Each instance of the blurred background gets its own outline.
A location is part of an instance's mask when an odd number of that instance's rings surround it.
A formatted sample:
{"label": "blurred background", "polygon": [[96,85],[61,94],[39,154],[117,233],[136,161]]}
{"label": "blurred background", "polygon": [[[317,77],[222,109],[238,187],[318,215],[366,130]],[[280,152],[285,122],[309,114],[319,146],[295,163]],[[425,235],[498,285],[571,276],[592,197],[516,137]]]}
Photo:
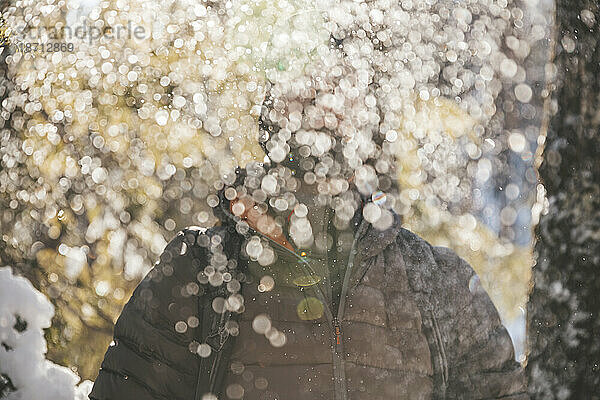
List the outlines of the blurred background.
{"label": "blurred background", "polygon": [[[300,0],[275,6],[265,2],[241,2],[236,21],[225,18],[232,2],[194,1],[53,0],[2,2],[4,38],[0,78],[0,266],[9,266],[50,299],[56,310],[50,326],[45,332],[49,359],[71,369],[84,379],[94,379],[112,334],[112,326],[132,291],[179,229],[191,225],[210,226],[216,223],[211,207],[222,174],[252,159],[263,157],[256,143],[258,112],[262,99],[261,88],[284,59],[288,71],[307,61],[306,56],[284,48],[276,61],[269,59],[271,44],[263,27],[315,11]],[[404,100],[410,112],[403,114],[395,132],[404,225],[434,244],[451,247],[474,267],[514,339],[517,360],[525,361],[526,308],[533,262],[533,228],[546,207],[543,187],[539,185],[535,169],[547,123],[549,85],[554,73],[550,51],[553,4],[551,0],[499,1],[477,3],[428,2],[421,8],[403,1],[408,27],[413,19],[433,22],[406,33],[406,43],[416,47],[425,41],[427,29],[437,29],[429,62],[436,72],[436,79],[417,83]],[[256,69],[231,56],[230,45],[242,24],[268,45]],[[74,43],[60,51],[28,51],[16,45],[36,41]],[[244,13],[244,3],[263,13]],[[406,64],[414,65],[415,52],[408,52]],[[328,41],[318,36],[311,41]]]}

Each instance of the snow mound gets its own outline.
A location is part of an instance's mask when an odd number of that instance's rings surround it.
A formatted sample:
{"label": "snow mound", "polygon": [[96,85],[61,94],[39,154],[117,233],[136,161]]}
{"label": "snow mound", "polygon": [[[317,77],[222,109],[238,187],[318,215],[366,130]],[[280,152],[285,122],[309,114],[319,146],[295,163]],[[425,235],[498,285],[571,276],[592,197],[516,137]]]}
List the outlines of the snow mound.
{"label": "snow mound", "polygon": [[41,398],[48,400],[87,400],[92,384],[89,380],[77,385],[81,378],[68,368],[56,364],[46,359],[47,346],[44,336],[43,329],[50,327],[54,312],[54,308],[50,301],[25,278],[14,275],[10,267],[1,267],[0,273],[0,399],[13,400],[37,400]]}

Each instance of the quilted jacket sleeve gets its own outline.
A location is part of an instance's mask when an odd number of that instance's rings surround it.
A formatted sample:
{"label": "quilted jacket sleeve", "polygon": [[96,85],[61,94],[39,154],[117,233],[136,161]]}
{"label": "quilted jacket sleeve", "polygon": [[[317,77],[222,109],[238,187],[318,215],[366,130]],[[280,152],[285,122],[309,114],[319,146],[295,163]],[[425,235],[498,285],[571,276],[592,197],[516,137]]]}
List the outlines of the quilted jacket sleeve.
{"label": "quilted jacket sleeve", "polygon": [[433,319],[434,327],[443,344],[442,349],[446,364],[447,383],[445,396],[449,399],[483,399],[524,400],[528,399],[526,378],[522,367],[515,361],[512,341],[507,331],[501,322],[497,311],[486,292],[479,283],[479,279],[468,264],[448,248],[432,247],[431,250],[440,273],[444,276],[443,282],[444,287],[440,287],[440,303],[437,308],[444,310]]}
{"label": "quilted jacket sleeve", "polygon": [[193,351],[198,328],[198,298],[203,292],[196,279],[200,265],[205,266],[206,250],[195,244],[197,231],[184,230],[167,245],[159,261],[138,286],[123,310],[114,328],[114,339],[107,351],[90,396],[92,400],[150,399],[181,400],[193,398],[197,379],[198,357]]}

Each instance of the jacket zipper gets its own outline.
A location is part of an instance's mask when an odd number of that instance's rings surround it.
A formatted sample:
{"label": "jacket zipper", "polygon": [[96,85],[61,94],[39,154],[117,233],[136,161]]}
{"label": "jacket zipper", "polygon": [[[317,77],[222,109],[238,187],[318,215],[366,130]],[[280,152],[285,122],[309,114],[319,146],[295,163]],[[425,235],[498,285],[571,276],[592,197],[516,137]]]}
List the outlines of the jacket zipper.
{"label": "jacket zipper", "polygon": [[354,237],[344,277],[343,285],[341,291],[337,315],[331,322],[333,330],[333,344],[332,348],[333,354],[334,395],[335,400],[348,400],[345,373],[345,363],[343,345],[343,335],[340,321],[344,314],[346,301],[346,297],[349,287],[350,279],[356,254],[356,247],[358,240],[367,226],[366,220],[362,220]]}
{"label": "jacket zipper", "polygon": [[[343,335],[340,320],[343,316],[345,310],[346,296],[349,286],[351,274],[354,264],[356,253],[356,245],[363,232],[367,228],[368,224],[363,218],[354,236],[346,269],[340,296],[340,300],[336,316],[334,316],[330,306],[321,288],[317,285],[317,293],[324,305],[324,311],[332,333],[332,357],[334,384],[334,400],[348,400],[346,382],[343,343]],[[303,258],[291,250],[258,231],[251,228],[256,233],[274,243],[281,248],[303,261]]]}
{"label": "jacket zipper", "polygon": [[334,343],[332,347],[333,351],[333,365],[334,387],[334,400],[347,399],[346,393],[345,370],[343,355],[343,349],[340,323],[337,317],[333,320],[334,332]]}

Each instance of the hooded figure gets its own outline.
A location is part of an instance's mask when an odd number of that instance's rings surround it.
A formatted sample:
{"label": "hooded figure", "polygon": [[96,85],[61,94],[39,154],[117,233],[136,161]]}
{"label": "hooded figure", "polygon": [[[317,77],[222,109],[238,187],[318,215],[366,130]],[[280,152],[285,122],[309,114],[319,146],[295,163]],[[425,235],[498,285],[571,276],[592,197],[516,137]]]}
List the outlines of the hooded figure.
{"label": "hooded figure", "polygon": [[[513,346],[495,308],[470,266],[448,248],[434,247],[401,226],[401,219],[394,210],[397,201],[393,163],[389,160],[383,139],[361,137],[358,131],[351,139],[325,128],[313,129],[302,121],[301,128],[290,129],[293,110],[285,104],[276,112],[278,104],[271,95],[263,108],[261,141],[272,162],[249,164],[234,176],[227,177],[215,209],[221,223],[211,229],[185,228],[168,245],[157,263],[136,289],[116,323],[113,342],[108,349],[90,397],[95,400],[147,399],[182,400],[239,399],[256,400],[521,399],[527,399],[525,375],[514,357]],[[301,121],[311,118],[310,103],[299,113]]]}
{"label": "hooded figure", "polygon": [[[243,125],[233,117],[267,93],[261,109],[259,141],[268,157],[264,163],[252,162],[236,172],[223,173],[230,159],[210,159],[221,168],[220,195],[206,198],[220,222],[210,229],[187,228],[168,244],[158,262],[138,286],[115,325],[114,340],[106,354],[90,397],[95,400],[153,399],[158,400],[264,400],[527,399],[525,375],[514,357],[512,342],[493,305],[470,266],[449,249],[433,246],[402,227],[401,214],[407,209],[396,187],[398,147],[414,146],[409,133],[425,138],[428,129],[438,129],[439,116],[430,118],[425,111],[460,95],[461,105],[482,118],[493,111],[497,85],[485,85],[490,68],[482,64],[486,51],[464,47],[503,36],[494,18],[471,18],[471,13],[449,2],[420,3],[410,12],[412,2],[260,2],[227,2],[220,14],[233,16],[222,30],[229,41],[227,55],[214,64],[220,71],[256,71],[267,64],[265,88],[253,81],[227,82],[228,91],[220,97],[216,79],[206,83],[205,92],[195,93],[201,85],[182,86],[202,111],[206,99],[204,130],[243,152]],[[441,146],[448,133],[436,131],[429,147]],[[445,170],[445,159],[431,160],[431,169]],[[222,69],[220,62],[239,57],[240,64]],[[461,198],[458,188],[447,187],[448,198]],[[472,12],[498,14],[478,4]],[[310,7],[323,6],[327,20]],[[445,158],[455,160],[459,155],[448,149]],[[450,46],[454,36],[459,43],[456,52]],[[246,57],[259,57],[245,66]],[[460,117],[449,126],[462,125]],[[490,35],[479,32],[485,26]]]}

